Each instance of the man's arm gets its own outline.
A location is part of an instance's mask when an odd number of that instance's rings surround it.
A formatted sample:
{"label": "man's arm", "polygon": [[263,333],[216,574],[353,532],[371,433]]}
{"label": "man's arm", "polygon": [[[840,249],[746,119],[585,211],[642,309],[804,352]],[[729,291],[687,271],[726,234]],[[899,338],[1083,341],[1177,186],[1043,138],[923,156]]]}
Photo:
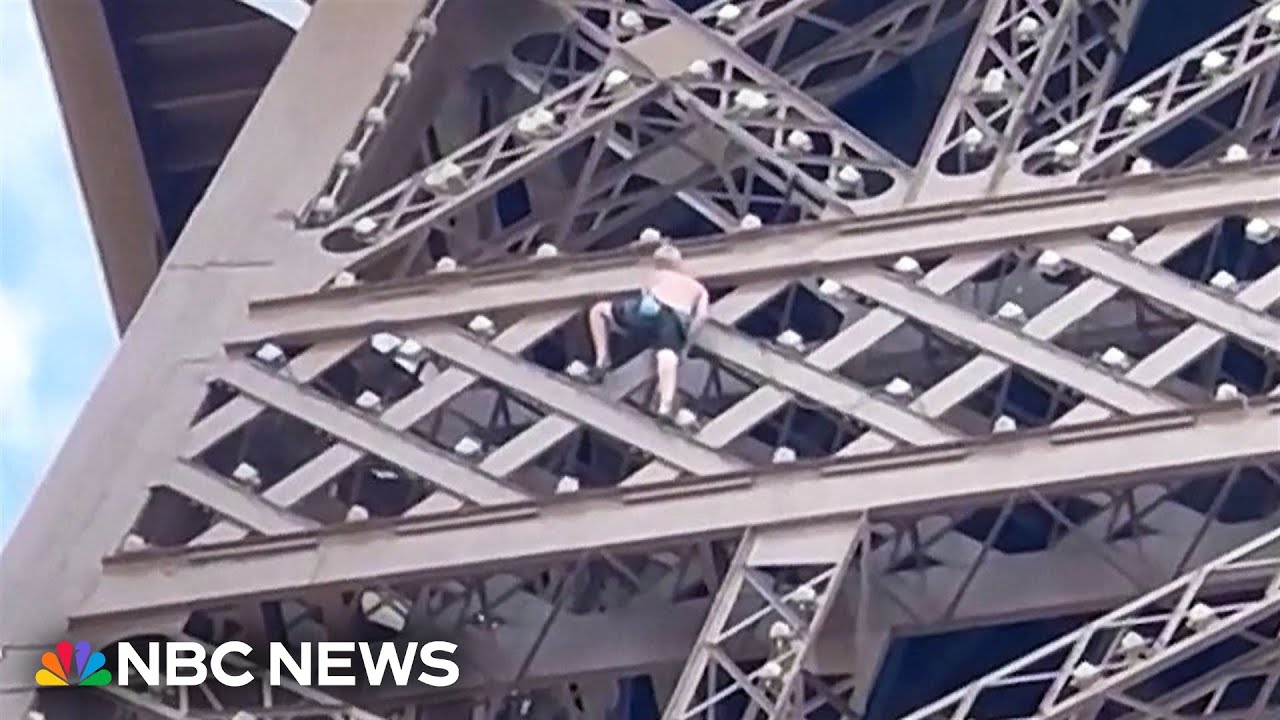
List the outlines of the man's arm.
{"label": "man's arm", "polygon": [[704,286],[701,290],[695,305],[691,319],[690,320],[689,333],[690,340],[695,335],[707,319],[709,315],[709,294]]}

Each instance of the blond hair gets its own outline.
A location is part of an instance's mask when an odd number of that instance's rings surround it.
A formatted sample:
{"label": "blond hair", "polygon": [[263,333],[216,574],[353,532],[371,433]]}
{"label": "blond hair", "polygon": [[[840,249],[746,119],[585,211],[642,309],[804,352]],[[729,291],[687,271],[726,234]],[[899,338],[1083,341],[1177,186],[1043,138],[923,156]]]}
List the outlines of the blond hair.
{"label": "blond hair", "polygon": [[675,246],[668,243],[664,243],[657,248],[652,255],[656,266],[661,269],[675,270],[680,268],[682,263],[682,252]]}

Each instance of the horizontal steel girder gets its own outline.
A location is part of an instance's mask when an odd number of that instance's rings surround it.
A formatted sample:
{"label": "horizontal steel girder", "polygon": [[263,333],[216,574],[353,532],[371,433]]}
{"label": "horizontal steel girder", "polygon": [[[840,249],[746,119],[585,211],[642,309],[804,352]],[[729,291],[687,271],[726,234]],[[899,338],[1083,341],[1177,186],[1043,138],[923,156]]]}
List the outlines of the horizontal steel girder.
{"label": "horizontal steel girder", "polygon": [[[731,235],[725,239],[690,245],[686,258],[690,272],[714,284],[773,278],[828,276],[903,254],[933,255],[1067,239],[1107,230],[1118,224],[1169,223],[1186,219],[1244,213],[1274,213],[1280,206],[1280,171],[1272,165],[1125,181],[1110,187],[1073,188],[1009,196],[971,203],[936,206],[841,221]],[[336,290],[254,302],[242,330],[232,336],[232,344],[271,339],[303,340],[461,316],[498,309],[534,309],[577,304],[635,289],[644,278],[635,266],[642,256],[629,252],[539,261],[522,260],[518,265],[479,271],[433,274],[425,281],[366,288]]]}
{"label": "horizontal steel girder", "polygon": [[[596,548],[647,548],[736,533],[746,528],[801,522],[869,511],[877,516],[945,509],[972,498],[1037,488],[1054,493],[1103,488],[1114,482],[1134,483],[1181,469],[1223,467],[1246,461],[1263,462],[1280,455],[1280,420],[1274,403],[1246,409],[1192,412],[1027,435],[1003,441],[888,454],[767,473],[720,476],[641,486],[544,505],[523,502],[467,513],[414,519],[339,533],[301,533],[164,553],[153,551],[123,555],[105,565],[102,583],[75,615],[81,619],[150,611],[176,605],[215,603],[234,598],[267,597],[314,587],[357,584],[375,579],[443,577],[528,564]],[[395,539],[380,553],[369,553],[369,542]]]}

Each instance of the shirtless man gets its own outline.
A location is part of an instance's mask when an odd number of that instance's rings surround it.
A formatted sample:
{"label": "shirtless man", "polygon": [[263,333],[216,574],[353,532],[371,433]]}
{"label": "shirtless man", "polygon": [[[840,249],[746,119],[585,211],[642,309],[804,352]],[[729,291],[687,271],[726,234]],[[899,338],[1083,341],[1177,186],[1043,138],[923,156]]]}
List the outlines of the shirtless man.
{"label": "shirtless man", "polygon": [[703,284],[685,272],[680,251],[674,245],[664,244],[653,253],[655,270],[642,289],[617,301],[601,301],[591,306],[588,317],[596,361],[588,379],[594,382],[601,381],[610,368],[608,337],[611,326],[625,333],[641,338],[648,347],[655,350],[659,417],[671,419],[677,384],[680,358],[687,344],[707,317],[709,300],[708,293]]}

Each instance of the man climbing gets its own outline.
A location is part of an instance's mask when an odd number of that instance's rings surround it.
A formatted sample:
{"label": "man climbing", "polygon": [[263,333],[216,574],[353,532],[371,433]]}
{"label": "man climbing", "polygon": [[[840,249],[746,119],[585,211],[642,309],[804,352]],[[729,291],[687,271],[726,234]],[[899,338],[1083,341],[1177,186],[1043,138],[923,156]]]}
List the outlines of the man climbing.
{"label": "man climbing", "polygon": [[663,244],[653,253],[654,269],[641,290],[616,301],[599,301],[589,309],[588,319],[595,355],[595,365],[587,377],[593,382],[600,382],[610,369],[608,337],[611,326],[640,340],[655,352],[658,398],[657,414],[663,419],[672,420],[680,360],[690,340],[707,317],[709,297],[704,285],[685,271],[680,251],[673,245]]}

